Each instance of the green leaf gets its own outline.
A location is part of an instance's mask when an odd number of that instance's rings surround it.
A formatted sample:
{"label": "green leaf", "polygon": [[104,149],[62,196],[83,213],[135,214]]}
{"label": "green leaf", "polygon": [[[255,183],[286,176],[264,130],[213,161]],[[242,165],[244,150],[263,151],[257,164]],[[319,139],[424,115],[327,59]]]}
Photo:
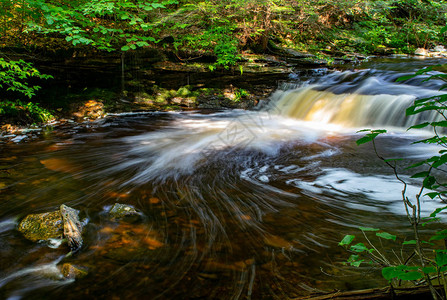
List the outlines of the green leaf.
{"label": "green leaf", "polygon": [[398,78],[397,78],[396,82],[399,82],[414,78],[414,77],[418,76],[415,74],[413,75],[408,75],[402,76]]}
{"label": "green leaf", "polygon": [[355,238],[355,236],[353,235],[346,235],[338,245],[342,246],[349,245],[350,245]]}
{"label": "green leaf", "polygon": [[376,236],[389,240],[391,240],[395,241],[397,237],[394,235],[392,235],[386,232],[378,232],[380,233],[376,233]]}
{"label": "green leaf", "polygon": [[424,172],[420,172],[412,175],[411,178],[424,178],[428,176],[429,174],[429,172],[427,171],[422,171]]}
{"label": "green leaf", "polygon": [[359,256],[360,255],[353,254],[348,258],[347,263],[348,261],[349,265],[356,267],[359,267],[364,260],[361,260]]}
{"label": "green leaf", "polygon": [[446,163],[447,163],[447,154],[442,155],[434,164],[433,162],[432,166],[435,168],[437,168]]}
{"label": "green leaf", "polygon": [[126,51],[130,50],[130,47],[126,45],[122,47],[121,46],[121,51]]}
{"label": "green leaf", "polygon": [[438,208],[430,214],[430,217],[436,217],[437,214],[442,211],[446,209],[447,209],[447,206],[440,208]]}
{"label": "green leaf", "polygon": [[441,230],[443,231],[435,232],[437,233],[428,240],[431,241],[442,240],[447,239],[447,230]]}
{"label": "green leaf", "polygon": [[381,229],[366,227],[359,227],[360,230],[365,231],[378,231]]}
{"label": "green leaf", "polygon": [[432,176],[428,176],[424,179],[423,184],[423,185],[425,188],[432,189],[433,186],[436,182],[435,178]]}
{"label": "green leaf", "polygon": [[397,276],[398,279],[410,281],[417,280],[423,278],[423,274],[419,272],[405,272],[407,273],[402,273]]}
{"label": "green leaf", "polygon": [[416,245],[417,243],[417,241],[415,240],[408,240],[410,241],[405,241],[401,244],[404,245]]}
{"label": "green leaf", "polygon": [[447,255],[446,250],[437,250],[436,252],[435,261],[438,266],[443,266],[447,265]]}
{"label": "green leaf", "polygon": [[364,144],[372,141],[375,136],[373,137],[369,135],[367,135],[357,140],[356,143],[358,145]]}
{"label": "green leaf", "polygon": [[413,168],[418,167],[426,163],[426,161],[422,161],[417,163],[416,163],[406,168],[406,169],[410,169]]}
{"label": "green leaf", "polygon": [[386,267],[382,269],[382,276],[387,280],[391,280],[397,277],[401,272],[402,271],[395,268],[397,267]]}
{"label": "green leaf", "polygon": [[358,130],[357,133],[364,132],[371,132],[371,129],[361,129],[363,130]]}
{"label": "green leaf", "polygon": [[412,115],[418,114],[419,113],[425,111],[435,110],[436,111],[440,109],[440,107],[435,105],[429,105],[416,109],[416,107],[414,106],[407,108],[406,113],[407,116]]}
{"label": "green leaf", "polygon": [[384,159],[385,162],[399,161],[403,161],[405,159],[401,158],[392,158],[390,159]]}
{"label": "green leaf", "polygon": [[432,126],[447,127],[447,121],[441,121],[437,122],[432,122],[431,124]]}
{"label": "green leaf", "polygon": [[437,273],[437,269],[434,267],[433,267],[429,266],[431,267],[426,267],[422,268],[422,270],[425,274],[436,273]]}
{"label": "green leaf", "polygon": [[151,4],[154,9],[160,8],[164,8],[166,7],[162,4],[158,3],[153,3]]}
{"label": "green leaf", "polygon": [[428,122],[424,122],[426,123],[422,123],[420,124],[414,125],[408,128],[407,130],[414,129],[420,129],[428,126],[429,125],[431,124]]}
{"label": "green leaf", "polygon": [[433,199],[440,195],[440,193],[438,192],[429,192],[431,193],[427,193],[423,196],[427,196],[430,197],[432,199]]}
{"label": "green leaf", "polygon": [[367,248],[363,243],[359,243],[355,245],[350,246],[350,250],[360,253],[365,251],[372,252],[372,249]]}
{"label": "green leaf", "polygon": [[423,277],[423,274],[418,271],[418,267],[414,267],[403,265],[398,266],[386,267],[382,269],[382,275],[385,279],[390,280],[396,278],[398,279],[411,281],[412,280],[417,280]]}

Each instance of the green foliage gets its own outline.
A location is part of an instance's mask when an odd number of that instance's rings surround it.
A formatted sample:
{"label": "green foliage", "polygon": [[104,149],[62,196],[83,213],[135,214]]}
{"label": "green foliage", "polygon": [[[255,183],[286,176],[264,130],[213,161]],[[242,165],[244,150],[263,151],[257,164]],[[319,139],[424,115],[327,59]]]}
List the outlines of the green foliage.
{"label": "green foliage", "polygon": [[159,9],[163,9],[172,4],[177,4],[176,0],[156,1],[134,0],[117,0],[69,1],[56,2],[43,0],[29,0],[28,4],[30,8],[42,12],[40,18],[32,18],[28,23],[28,31],[34,31],[48,35],[59,34],[74,46],[79,44],[92,46],[98,49],[108,51],[114,51],[118,49],[125,51],[138,48],[148,46],[150,42],[156,42],[155,38],[146,33],[154,29],[153,19]]}
{"label": "green foliage", "polygon": [[184,1],[174,0],[95,0],[91,1],[77,0],[39,0],[19,1],[5,0],[0,3],[0,9],[6,13],[0,20],[0,30],[5,37],[0,44],[11,46],[22,45],[37,45],[47,47],[91,46],[104,51],[128,51],[143,47],[159,45],[164,48],[172,47],[181,59],[184,54],[187,59],[212,54],[217,58],[211,69],[232,67],[238,62],[241,52],[247,50],[258,52],[272,51],[272,41],[279,45],[311,52],[319,56],[344,52],[382,53],[385,49],[394,48],[394,52],[410,53],[417,47],[427,47],[446,42],[444,34],[439,32],[446,22],[447,3],[440,0],[425,1],[421,0],[392,0],[374,1],[358,0],[354,1],[342,0],[325,1],[263,0]]}
{"label": "green foliage", "polygon": [[234,93],[235,95],[234,102],[239,102],[244,99],[249,97],[250,95],[250,94],[247,90],[243,89],[237,88]]}
{"label": "green foliage", "polygon": [[[446,203],[447,187],[445,180],[444,170],[447,163],[447,136],[444,135],[447,127],[447,120],[446,109],[447,95],[442,94],[435,96],[416,100],[406,111],[406,116],[418,116],[423,120],[418,124],[411,126],[408,130],[431,128],[435,136],[414,142],[416,143],[434,144],[440,146],[438,154],[426,159],[412,163],[407,169],[419,168],[410,178],[419,179],[421,185],[418,194],[411,196],[407,195],[407,182],[399,176],[396,166],[397,160],[388,160],[384,158],[376,151],[375,139],[381,134],[385,134],[386,130],[377,130],[365,129],[360,132],[368,132],[365,136],[357,140],[358,145],[371,142],[378,157],[393,170],[396,177],[403,185],[402,196],[402,201],[414,235],[414,239],[402,242],[400,247],[404,248],[408,247],[412,248],[407,257],[403,257],[394,262],[389,259],[376,248],[364,233],[378,230],[373,228],[360,228],[369,244],[360,243],[350,246],[356,236],[350,235],[345,236],[339,244],[354,253],[348,259],[346,263],[357,267],[364,263],[375,264],[382,269],[382,276],[389,281],[414,281],[424,279],[430,287],[433,274],[440,276],[439,280],[447,292],[447,281],[443,274],[447,269],[447,250],[444,249],[445,245],[436,244],[437,241],[447,241],[447,230],[435,231],[427,241],[421,238],[419,227],[439,220],[438,214],[447,209],[447,206],[438,208],[427,217],[421,217],[421,197],[426,196]],[[413,75],[401,77],[398,81],[404,81],[429,72],[432,68],[424,68]],[[385,232],[376,232],[377,237],[395,242],[398,237]],[[427,80],[434,78],[446,80],[447,75],[443,74],[430,75]],[[431,288],[434,298],[438,297],[435,291]],[[431,121],[424,121],[426,117]]]}
{"label": "green foliage", "polygon": [[[437,250],[434,252],[435,256],[427,260],[431,264],[422,266],[414,257],[414,252],[410,251],[406,246],[413,247],[419,243],[415,240],[404,241],[400,244],[402,248],[400,253],[408,256],[399,258],[393,254],[395,261],[385,255],[386,251],[378,248],[372,244],[372,238],[367,236],[367,232],[376,232],[375,236],[381,239],[397,242],[397,236],[384,232],[374,228],[366,228],[360,227],[368,244],[360,243],[352,245],[352,243],[357,236],[351,235],[346,235],[339,244],[350,252],[354,253],[347,260],[345,264],[355,267],[359,267],[363,264],[367,264],[381,269],[382,275],[388,281],[398,280],[413,281],[418,280],[423,278],[425,274],[440,272],[447,263],[447,250]],[[442,235],[438,232],[428,240],[439,240],[447,238],[447,229]],[[381,241],[376,241],[377,244],[383,245]],[[423,241],[426,244],[434,245],[428,242]]]}
{"label": "green foliage", "polygon": [[8,91],[16,92],[24,95],[29,98],[30,98],[36,94],[34,93],[40,89],[40,87],[36,85],[31,87],[28,82],[32,78],[47,79],[52,78],[52,76],[40,73],[31,63],[20,60],[17,61],[11,60],[8,61],[3,58],[0,58],[0,88],[5,89]]}
{"label": "green foliage", "polygon": [[35,123],[42,123],[47,122],[53,119],[54,117],[50,111],[41,107],[37,104],[30,102],[26,103],[19,101],[0,101],[0,114],[1,118],[5,120],[12,119],[19,122],[26,124]]}
{"label": "green foliage", "polygon": [[369,142],[373,142],[374,140],[378,135],[386,133],[386,130],[378,130],[364,129],[357,132],[363,132],[368,131],[369,133],[364,136],[356,141],[357,145],[359,145],[364,144]]}

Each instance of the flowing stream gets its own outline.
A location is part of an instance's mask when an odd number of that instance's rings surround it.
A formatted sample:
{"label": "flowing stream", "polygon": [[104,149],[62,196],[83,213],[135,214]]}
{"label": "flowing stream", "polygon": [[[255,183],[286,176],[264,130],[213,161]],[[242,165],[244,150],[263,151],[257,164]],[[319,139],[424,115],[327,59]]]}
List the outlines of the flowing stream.
{"label": "flowing stream", "polygon": [[[401,199],[402,185],[374,154],[369,144],[357,146],[355,141],[362,136],[357,131],[364,128],[387,129],[390,133],[377,139],[378,151],[387,158],[403,157],[401,171],[412,161],[438,153],[436,147],[410,145],[429,134],[420,130],[405,131],[408,126],[426,120],[436,120],[438,116],[429,114],[408,118],[403,113],[415,99],[438,94],[443,82],[433,80],[424,82],[424,76],[396,84],[397,78],[418,68],[421,62],[375,63],[358,70],[338,71],[304,80],[294,75],[254,111],[231,110],[218,112],[142,113],[112,115],[86,126],[66,126],[46,133],[33,142],[0,145],[0,223],[0,299],[288,299],[319,291],[360,289],[385,285],[379,271],[370,267],[351,268],[341,264],[350,255],[337,245],[345,234],[361,235],[358,226],[377,227],[397,235],[401,240],[411,234]],[[16,229],[19,220],[28,214],[55,210],[62,204],[78,209],[86,222],[83,248],[72,257],[64,258],[69,249],[64,244],[56,248],[26,240]],[[145,217],[135,222],[109,220],[106,213],[115,202],[134,206]],[[57,266],[67,261],[88,270],[86,278],[65,279]],[[408,195],[417,194],[419,182],[403,172],[402,177],[409,181]],[[424,214],[441,205],[423,198]],[[393,247],[385,243],[385,250]]]}

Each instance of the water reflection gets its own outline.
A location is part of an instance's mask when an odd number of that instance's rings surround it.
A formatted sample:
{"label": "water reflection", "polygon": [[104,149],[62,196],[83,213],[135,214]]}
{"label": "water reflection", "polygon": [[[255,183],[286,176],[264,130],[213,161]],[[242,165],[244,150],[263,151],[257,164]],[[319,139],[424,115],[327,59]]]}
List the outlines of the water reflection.
{"label": "water reflection", "polygon": [[[44,139],[33,143],[2,146],[1,162],[10,172],[1,175],[2,184],[0,224],[0,294],[2,298],[71,299],[77,298],[98,299],[122,298],[131,299],[238,299],[291,298],[317,290],[350,289],[376,286],[384,283],[374,270],[350,270],[339,264],[347,256],[337,244],[344,234],[355,233],[359,224],[377,227],[404,235],[408,233],[400,201],[400,186],[387,169],[381,166],[368,147],[356,147],[356,128],[320,118],[307,119],[296,115],[284,115],[283,96],[269,111],[253,112],[234,111],[212,114],[189,113],[169,114],[114,115],[83,130],[68,129],[55,131]],[[81,216],[90,219],[84,230],[84,247],[75,256],[64,258],[67,248],[63,245],[57,249],[26,241],[15,229],[16,220],[30,213],[50,211],[64,203],[81,211]],[[400,128],[389,138],[382,138],[380,152],[394,157],[407,155],[406,146],[419,137],[404,133]],[[132,221],[108,219],[108,208],[116,202],[132,205],[145,217]],[[88,270],[87,277],[68,281],[59,277],[61,262],[78,265]],[[305,92],[333,97],[341,96],[302,85],[296,92],[282,92],[288,95]],[[386,99],[401,96],[388,94]],[[289,102],[307,101],[293,98]],[[48,277],[48,269],[55,271]]]}

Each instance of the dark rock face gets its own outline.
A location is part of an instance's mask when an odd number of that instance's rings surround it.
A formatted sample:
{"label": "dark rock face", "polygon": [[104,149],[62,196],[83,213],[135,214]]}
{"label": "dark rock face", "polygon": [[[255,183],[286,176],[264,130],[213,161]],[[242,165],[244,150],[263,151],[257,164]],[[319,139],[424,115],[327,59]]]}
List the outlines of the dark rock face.
{"label": "dark rock face", "polygon": [[66,239],[67,237],[69,248],[74,252],[78,251],[82,247],[83,241],[81,233],[82,231],[82,225],[79,219],[78,214],[79,216],[79,211],[69,207],[65,205],[61,205],[60,210],[63,220],[64,235]]}

